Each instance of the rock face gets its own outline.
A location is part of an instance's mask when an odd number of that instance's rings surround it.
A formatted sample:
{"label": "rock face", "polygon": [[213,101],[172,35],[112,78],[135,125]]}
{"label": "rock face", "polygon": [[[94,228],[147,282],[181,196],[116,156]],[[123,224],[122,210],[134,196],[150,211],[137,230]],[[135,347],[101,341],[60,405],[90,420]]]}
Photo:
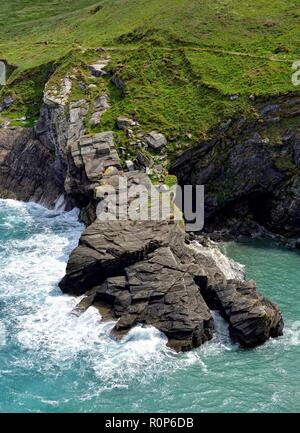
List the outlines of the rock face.
{"label": "rock face", "polygon": [[33,129],[15,128],[0,129],[0,192],[2,197],[16,199],[26,201],[34,201],[42,203],[47,206],[54,206],[56,200],[60,195],[64,193],[63,179],[60,175],[59,166],[55,159],[55,154],[54,150],[43,145],[36,137]]}
{"label": "rock face", "polygon": [[120,164],[118,154],[114,146],[113,139],[113,132],[104,132],[93,135],[83,136],[77,142],[73,142],[71,146],[71,152],[75,165],[85,171],[86,176],[89,182],[93,183],[97,183],[98,180],[102,178],[105,169],[111,166],[115,166],[120,167]]}
{"label": "rock face", "polygon": [[[78,246],[72,253],[68,262],[66,275],[59,284],[63,292],[74,295],[85,295],[73,313],[79,315],[92,305],[100,309],[103,319],[117,319],[112,334],[119,339],[136,324],[153,325],[167,336],[169,346],[178,351],[186,351],[198,346],[212,338],[214,325],[210,309],[218,309],[228,321],[230,332],[234,340],[246,347],[252,347],[282,333],[282,320],[278,308],[259,294],[252,282],[246,282],[242,272],[209,243],[206,247],[186,242],[183,220],[175,221],[173,215],[161,220],[125,219],[103,220],[96,217],[96,211],[108,187],[114,187],[117,194],[121,194],[119,180],[126,181],[126,188],[144,186],[148,190],[153,187],[146,173],[134,170],[135,166],[149,167],[152,162],[138,156],[134,164],[123,170],[114,142],[114,135],[112,130],[90,135],[85,132],[85,117],[91,108],[101,112],[109,108],[109,103],[106,95],[99,95],[92,108],[86,100],[69,103],[68,99],[72,85],[68,76],[61,81],[61,93],[47,86],[40,118],[34,129],[4,129],[0,131],[0,191],[2,196],[42,202],[49,206],[53,206],[57,198],[64,194],[67,207],[78,206],[81,210],[81,217],[87,227],[81,238]],[[244,188],[248,187],[250,192],[255,182],[249,180],[250,174],[248,164],[254,168],[259,162],[247,160],[249,148],[237,147],[229,157],[238,173],[243,172],[245,177]],[[257,152],[261,165],[267,172],[266,180],[261,176],[258,181],[265,189],[269,185],[276,185],[281,181],[280,173],[271,165],[261,142],[262,150]],[[166,138],[161,134],[152,131],[145,139],[150,147],[159,149],[167,144]],[[91,74],[102,77],[107,61],[90,66]],[[200,175],[209,178],[214,171],[215,164],[213,160]],[[298,157],[298,146],[295,142],[294,149],[295,162]],[[135,194],[128,199],[128,207],[134,204]],[[208,143],[205,153],[214,145]],[[115,76],[112,80],[122,87]],[[147,211],[153,205],[148,200]],[[251,141],[246,145],[253,146]],[[240,159],[247,161],[245,165]]]}
{"label": "rock face", "polygon": [[92,126],[96,127],[100,124],[102,115],[107,111],[110,107],[107,95],[103,95],[98,97],[97,97],[94,103],[94,113],[92,114],[90,122]]}
{"label": "rock face", "polygon": [[299,156],[300,128],[296,126],[296,121],[300,115],[300,98],[296,96],[284,96],[271,103],[257,102],[258,119],[250,120],[242,119],[235,121],[229,120],[214,131],[212,139],[201,143],[179,157],[172,170],[181,183],[199,185],[205,185],[205,229],[209,232],[224,230],[234,235],[243,233],[249,235],[261,226],[274,233],[287,237],[299,237],[300,231],[300,191]]}

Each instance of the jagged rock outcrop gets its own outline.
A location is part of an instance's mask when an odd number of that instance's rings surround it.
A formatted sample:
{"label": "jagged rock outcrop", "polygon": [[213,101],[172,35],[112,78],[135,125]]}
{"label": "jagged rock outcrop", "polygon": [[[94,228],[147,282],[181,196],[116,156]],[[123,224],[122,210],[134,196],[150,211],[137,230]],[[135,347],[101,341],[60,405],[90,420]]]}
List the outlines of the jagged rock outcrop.
{"label": "jagged rock outcrop", "polygon": [[78,294],[87,293],[87,301],[80,301],[80,311],[91,305],[105,304],[109,310],[110,317],[119,319],[112,332],[114,336],[120,338],[137,324],[153,325],[168,337],[170,347],[178,351],[191,350],[213,337],[213,319],[208,308],[219,310],[229,322],[229,329],[233,339],[244,347],[252,347],[262,343],[270,337],[282,335],[283,322],[278,308],[269,301],[265,300],[256,290],[255,285],[242,279],[242,274],[231,268],[228,261],[227,266],[232,274],[241,278],[237,280],[228,279],[219,261],[222,255],[219,251],[212,254],[213,248],[186,244],[183,230],[178,223],[121,221],[108,222],[96,221],[82,234],[79,246],[72,252],[68,265],[66,275],[59,285],[65,293]]}
{"label": "jagged rock outcrop", "polygon": [[270,231],[286,237],[300,237],[300,191],[299,158],[300,124],[297,120],[300,115],[300,96],[284,95],[272,102],[266,101],[257,102],[258,118],[233,120],[226,122],[214,131],[210,140],[202,142],[179,157],[172,169],[182,184],[205,185],[205,229],[209,232],[223,229],[234,235],[250,234],[261,226]]}
{"label": "jagged rock outcrop", "polygon": [[192,255],[187,246],[181,251],[175,246],[179,235],[183,243],[184,233],[177,225],[170,225],[166,222],[157,223],[149,222],[120,221],[105,223],[97,221],[83,233],[79,246],[72,254],[68,265],[67,274],[59,285],[64,292],[78,294],[93,289],[95,293],[94,302],[106,302],[111,308],[111,316],[119,319],[113,331],[113,335],[121,337],[138,323],[155,326],[168,336],[170,345],[178,350],[187,350],[198,346],[212,337],[213,329],[213,322],[211,314],[194,281],[194,275],[197,271],[196,263],[191,261]]}
{"label": "jagged rock outcrop", "polygon": [[102,177],[105,171],[109,167],[116,167],[121,168],[119,157],[114,145],[113,136],[113,132],[109,131],[92,135],[83,136],[77,141],[73,141],[70,147],[72,157],[77,168],[84,170],[88,180],[92,184],[97,184]]}

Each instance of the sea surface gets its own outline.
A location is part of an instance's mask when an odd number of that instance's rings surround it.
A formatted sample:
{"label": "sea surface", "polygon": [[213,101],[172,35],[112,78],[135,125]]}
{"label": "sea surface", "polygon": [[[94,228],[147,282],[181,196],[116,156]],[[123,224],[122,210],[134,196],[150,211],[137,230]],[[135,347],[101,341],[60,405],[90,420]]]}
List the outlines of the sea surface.
{"label": "sea surface", "polygon": [[78,299],[62,295],[57,284],[64,274],[68,256],[77,243],[83,228],[77,219],[77,212],[50,211],[36,204],[25,204],[10,200],[0,200],[0,412],[222,412],[300,412],[300,254],[277,246],[266,240],[248,240],[237,243],[227,243],[222,248],[228,255],[246,266],[247,277],[256,279],[261,292],[280,305],[285,322],[284,336],[253,350],[241,350],[230,342],[226,324],[216,313],[217,333],[212,341],[189,353],[177,354],[166,347],[166,339],[153,328],[136,328],[121,342],[117,342],[108,335],[114,322],[102,324],[97,309],[91,308],[79,318],[70,314]]}

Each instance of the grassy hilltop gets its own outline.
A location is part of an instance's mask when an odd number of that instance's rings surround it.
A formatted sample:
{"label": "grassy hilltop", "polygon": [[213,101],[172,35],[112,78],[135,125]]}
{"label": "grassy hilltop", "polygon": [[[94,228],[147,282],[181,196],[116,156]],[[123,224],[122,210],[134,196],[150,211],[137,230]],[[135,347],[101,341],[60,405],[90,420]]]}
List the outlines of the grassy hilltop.
{"label": "grassy hilltop", "polygon": [[[269,56],[287,52],[300,55],[300,9],[298,0],[275,0],[271,2],[264,0],[130,0],[104,0],[96,2],[92,0],[66,0],[62,2],[58,0],[1,0],[0,17],[0,50],[12,61],[25,67],[33,66],[47,60],[55,58],[77,44],[91,47],[119,45],[118,37],[137,31],[136,40],[137,44],[139,30],[144,33],[157,30],[157,42],[168,42],[172,45],[189,45],[201,48],[218,49],[228,51],[240,51],[246,54]],[[51,46],[42,46],[47,41]]]}
{"label": "grassy hilltop", "polygon": [[[101,128],[115,128],[115,120],[118,115],[125,114],[135,117],[145,130],[159,129],[173,139],[168,151],[181,150],[197,139],[205,137],[210,129],[225,118],[246,114],[255,116],[255,105],[249,96],[253,94],[259,97],[284,93],[298,90],[291,82],[292,63],[300,58],[300,8],[298,0],[192,0],[68,0],[0,0],[0,57],[17,66],[2,94],[12,92],[19,102],[6,114],[15,118],[25,113],[31,120],[37,117],[44,85],[53,72],[62,73],[69,65],[84,64],[100,55],[88,49],[104,47],[111,59],[111,69],[117,71],[125,82],[127,95],[125,99],[107,80],[106,89],[111,93],[112,107],[104,116]],[[78,88],[77,97],[82,96]],[[236,99],[229,96],[239,94]]]}

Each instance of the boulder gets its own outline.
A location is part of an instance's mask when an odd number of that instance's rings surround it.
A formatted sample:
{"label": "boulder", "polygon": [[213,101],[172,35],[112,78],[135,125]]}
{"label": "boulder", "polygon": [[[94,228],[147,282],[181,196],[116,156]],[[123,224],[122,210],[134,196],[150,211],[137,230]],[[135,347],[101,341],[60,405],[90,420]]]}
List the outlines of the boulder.
{"label": "boulder", "polygon": [[166,146],[167,145],[167,141],[166,137],[162,134],[154,131],[152,131],[144,137],[144,140],[146,144],[150,147],[155,150],[158,150]]}
{"label": "boulder", "polygon": [[103,96],[98,96],[95,100],[94,104],[94,108],[95,110],[99,110],[104,111],[110,108],[109,100],[107,95],[101,95]]}
{"label": "boulder", "polygon": [[133,120],[129,118],[124,116],[121,116],[117,118],[117,126],[119,130],[125,130],[135,125],[136,124]]}
{"label": "boulder", "polygon": [[138,152],[137,156],[136,160],[137,159],[138,164],[145,168],[147,167],[151,167],[153,165],[153,161],[147,156],[143,153],[142,152]]}
{"label": "boulder", "polygon": [[271,337],[277,337],[283,335],[283,321],[278,307],[268,300],[263,297],[256,289],[255,282],[251,281],[229,280],[225,287],[211,287],[205,284],[201,288],[201,292],[209,307],[213,310],[219,310],[225,319],[229,320],[229,331],[232,339],[243,347],[248,348],[254,347],[265,342]]}
{"label": "boulder", "polygon": [[125,81],[116,73],[112,78],[111,80],[114,85],[119,89],[123,97],[125,97],[127,94]]}
{"label": "boulder", "polygon": [[7,109],[15,102],[14,98],[10,95],[7,95],[4,99],[2,103],[0,105],[0,112],[1,112]]}

